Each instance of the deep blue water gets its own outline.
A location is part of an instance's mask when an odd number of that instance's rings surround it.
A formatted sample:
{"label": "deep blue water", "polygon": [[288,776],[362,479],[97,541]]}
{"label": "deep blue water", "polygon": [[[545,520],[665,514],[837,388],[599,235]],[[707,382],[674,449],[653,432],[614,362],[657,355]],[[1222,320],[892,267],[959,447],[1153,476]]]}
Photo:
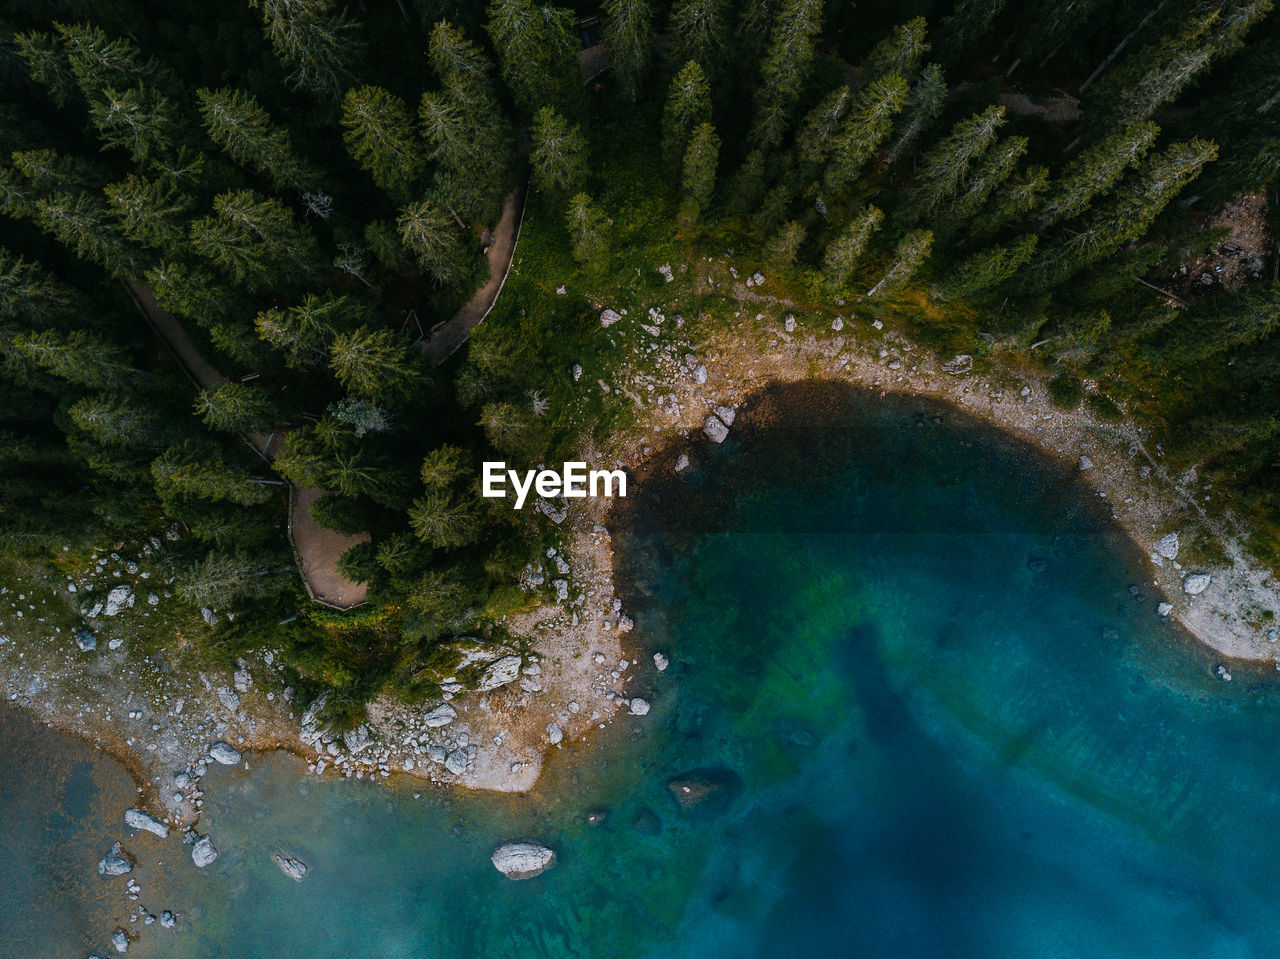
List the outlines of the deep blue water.
{"label": "deep blue water", "polygon": [[[315,781],[289,756],[258,757],[252,772],[217,770],[206,779],[207,830],[224,855],[199,874],[174,840],[143,852],[173,861],[144,877],[144,904],[183,912],[180,930],[144,929],[130,956],[273,956],[287,943],[309,956],[889,957],[1159,959],[1275,956],[1280,884],[1278,705],[1275,668],[1233,664],[1231,684],[1213,675],[1218,660],[1160,617],[1143,559],[1109,522],[1105,506],[1060,466],[944,407],[914,399],[873,397],[844,387],[813,385],[771,390],[751,400],[724,446],[692,442],[693,465],[677,477],[664,461],[638,480],[617,534],[621,590],[634,614],[643,662],[660,649],[673,661],[666,674],[643,670],[638,688],[655,708],[559,754],[529,797],[454,795],[399,779],[385,785]],[[731,771],[745,787],[725,813],[689,817],[675,807],[666,780],[692,768]],[[531,882],[508,883],[487,862],[493,846],[509,838],[541,839],[559,850],[561,865]],[[93,910],[60,919],[86,948],[103,945],[111,927]],[[285,879],[267,857],[274,848],[304,856],[314,869],[303,885]],[[33,956],[54,955],[23,924],[0,912]],[[58,841],[56,823],[31,838],[35,858]],[[98,895],[100,879],[87,873],[79,895]],[[0,792],[0,822],[20,802]],[[605,823],[588,825],[586,811],[609,809]]]}

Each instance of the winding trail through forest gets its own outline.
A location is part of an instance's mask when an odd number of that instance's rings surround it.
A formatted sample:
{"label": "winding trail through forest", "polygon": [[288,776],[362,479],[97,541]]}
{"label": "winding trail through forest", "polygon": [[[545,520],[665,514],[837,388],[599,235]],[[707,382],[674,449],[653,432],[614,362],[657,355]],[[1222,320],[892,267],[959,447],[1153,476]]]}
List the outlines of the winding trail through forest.
{"label": "winding trail through forest", "polygon": [[[310,487],[298,488],[291,484],[289,499],[289,535],[296,562],[312,600],[339,609],[347,609],[365,602],[367,594],[367,584],[352,583],[339,573],[336,562],[345,550],[369,539],[369,533],[354,535],[342,534],[321,525],[311,516],[310,507],[327,493],[322,489]],[[127,283],[126,287],[140,311],[195,384],[204,390],[230,382],[227,378],[203,358],[176,317],[161,307],[149,287],[139,283]],[[244,439],[269,464],[278,453],[283,443],[283,433],[246,435]]]}
{"label": "winding trail through forest", "polygon": [[451,356],[468,338],[472,329],[483,321],[495,304],[507,277],[518,241],[526,204],[528,179],[522,175],[519,185],[506,197],[499,221],[493,232],[492,242],[485,252],[490,268],[490,280],[447,321],[432,331],[429,337],[420,340],[415,344],[434,366],[438,366]]}

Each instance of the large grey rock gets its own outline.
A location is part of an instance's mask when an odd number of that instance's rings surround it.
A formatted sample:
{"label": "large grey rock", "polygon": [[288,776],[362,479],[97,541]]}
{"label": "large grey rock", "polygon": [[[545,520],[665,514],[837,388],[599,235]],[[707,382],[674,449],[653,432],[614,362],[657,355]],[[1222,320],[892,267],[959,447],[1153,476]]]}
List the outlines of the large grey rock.
{"label": "large grey rock", "polygon": [[125,825],[136,830],[150,832],[162,838],[166,838],[169,831],[168,826],[150,816],[141,810],[134,808],[125,810],[124,817]]}
{"label": "large grey rock", "polygon": [[729,428],[717,417],[713,415],[708,415],[704,421],[703,428],[704,434],[711,440],[716,443],[722,443],[727,437],[729,433]]}
{"label": "large grey rock", "polygon": [[211,840],[206,835],[197,838],[192,848],[191,856],[193,862],[197,868],[203,868],[217,859],[219,854]]}
{"label": "large grey rock", "polygon": [[1158,604],[1157,609],[1158,614],[1162,617],[1166,617],[1170,615],[1173,609],[1173,605],[1169,602],[1163,601]]}
{"label": "large grey rock", "polygon": [[283,873],[297,882],[303,882],[309,871],[309,866],[299,859],[278,853],[271,853],[271,859]]}
{"label": "large grey rock", "polygon": [[1176,559],[1179,549],[1179,537],[1177,532],[1173,532],[1162,537],[1154,544],[1153,550],[1157,555],[1170,560]]}
{"label": "large grey rock", "polygon": [[247,670],[241,669],[235,672],[233,676],[233,685],[236,691],[240,693],[247,693],[252,686],[253,681],[251,676]]}
{"label": "large grey rock", "polygon": [[447,770],[455,775],[462,775],[466,771],[468,760],[466,750],[462,748],[458,748],[447,754],[444,765]]}
{"label": "large grey rock", "polygon": [[639,716],[645,716],[650,710],[650,705],[645,699],[638,697],[630,699],[629,706],[629,710],[632,715]]}
{"label": "large grey rock", "polygon": [[114,588],[109,592],[103,614],[107,616],[116,616],[129,605],[132,594],[130,587],[123,585]]}
{"label": "large grey rock", "polygon": [[622,319],[621,315],[612,309],[604,309],[600,315],[601,326],[606,328]]}
{"label": "large grey rock", "polygon": [[240,707],[240,698],[238,694],[234,689],[224,686],[219,686],[216,691],[216,695],[220,702],[229,712],[234,713],[238,711]]}
{"label": "large grey rock", "polygon": [[969,372],[973,369],[974,363],[974,359],[972,355],[966,354],[956,354],[952,360],[941,364],[941,369],[945,372],[952,375],[961,375]]}
{"label": "large grey rock", "polygon": [[547,726],[547,730],[548,740],[551,745],[559,745],[563,740],[564,732],[558,724],[553,722]]}
{"label": "large grey rock", "polygon": [[220,764],[231,766],[241,763],[242,753],[224,741],[217,741],[209,747],[209,755]]}
{"label": "large grey rock", "polygon": [[129,946],[130,941],[127,933],[122,928],[117,928],[111,935],[110,940],[113,947],[117,952],[122,954],[126,952]]}
{"label": "large grey rock", "polygon": [[173,928],[176,922],[176,918],[173,912],[169,910],[164,910],[161,914],[159,920],[161,926],[165,928]]}
{"label": "large grey rock", "polygon": [[436,707],[421,718],[424,725],[434,728],[445,726],[453,722],[457,715],[456,710],[447,703]]}
{"label": "large grey rock", "polygon": [[75,635],[75,641],[78,647],[83,651],[92,651],[96,648],[98,641],[94,633],[86,629],[79,629]]}
{"label": "large grey rock", "polygon": [[480,679],[479,691],[489,691],[510,683],[518,678],[522,662],[521,656],[512,655],[501,658],[490,665]]}
{"label": "large grey rock", "polygon": [[98,872],[100,876],[113,877],[124,875],[132,871],[132,863],[121,847],[121,842],[113,842],[111,849],[98,863]]}
{"label": "large grey rock", "polygon": [[556,863],[556,853],[549,848],[533,843],[521,842],[503,844],[492,853],[491,860],[495,868],[509,879],[518,880],[530,879],[552,868]]}
{"label": "large grey rock", "polygon": [[1183,581],[1183,589],[1189,595],[1197,595],[1203,593],[1211,583],[1211,575],[1207,573],[1194,573],[1186,576]]}
{"label": "large grey rock", "polygon": [[348,751],[354,754],[362,751],[370,746],[372,741],[367,728],[363,723],[356,727],[343,733],[342,740]]}

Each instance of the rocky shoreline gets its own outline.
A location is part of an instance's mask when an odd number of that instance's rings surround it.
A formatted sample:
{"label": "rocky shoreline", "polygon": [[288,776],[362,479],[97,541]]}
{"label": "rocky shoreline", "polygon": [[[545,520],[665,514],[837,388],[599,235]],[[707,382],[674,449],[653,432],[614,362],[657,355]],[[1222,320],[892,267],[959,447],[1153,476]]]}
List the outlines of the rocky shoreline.
{"label": "rocky shoreline", "polygon": [[[643,675],[647,686],[666,665],[665,657],[639,663],[624,638],[633,625],[615,591],[609,499],[538,504],[556,546],[526,572],[525,586],[556,598],[505,623],[520,649],[459,648],[459,668],[483,669],[476,691],[446,682],[442,701],[414,709],[384,697],[372,703],[366,723],[338,736],[316,722],[319,703],[299,703],[281,680],[275,653],[264,650],[223,678],[206,674],[180,635],[168,657],[134,657],[127,643],[100,639],[92,627],[58,632],[50,651],[28,656],[0,636],[0,687],[8,701],[31,708],[47,722],[88,739],[121,760],[139,782],[145,811],[174,828],[191,829],[200,817],[202,778],[214,764],[247,766],[246,753],[283,748],[303,758],[314,774],[382,778],[399,771],[435,783],[516,793],[533,788],[547,752],[624,714],[645,715],[650,705],[626,691],[629,677]],[[592,466],[685,469],[696,444],[722,442],[733,429],[734,411],[749,394],[774,384],[825,378],[877,391],[932,397],[1008,432],[1073,468],[1109,505],[1114,519],[1151,558],[1152,581],[1165,595],[1151,616],[1172,618],[1223,656],[1274,662],[1280,597],[1273,574],[1248,556],[1241,531],[1208,516],[1191,481],[1169,477],[1143,434],[1130,425],[1102,423],[1083,409],[1068,413],[1053,408],[1040,372],[1022,368],[982,368],[969,356],[939,362],[904,336],[842,304],[802,308],[767,294],[767,279],[759,272],[743,283],[728,261],[708,260],[678,274],[688,293],[718,290],[740,306],[732,326],[636,308],[634,319],[623,304],[596,304],[623,359],[607,381],[584,378],[577,388],[617,392],[632,400],[636,423],[599,450],[587,441],[580,457]],[[136,558],[95,556],[97,581],[112,584],[91,622],[152,615],[163,602],[140,578],[147,576],[145,543]],[[1231,565],[1188,563],[1185,544],[1207,534],[1221,543]],[[90,582],[31,583],[28,589],[79,602]]]}

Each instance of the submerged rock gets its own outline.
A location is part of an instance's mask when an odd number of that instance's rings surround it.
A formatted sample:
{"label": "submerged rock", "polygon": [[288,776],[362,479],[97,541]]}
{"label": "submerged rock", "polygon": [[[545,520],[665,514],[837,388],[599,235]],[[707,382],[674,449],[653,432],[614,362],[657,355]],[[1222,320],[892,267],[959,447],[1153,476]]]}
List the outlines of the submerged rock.
{"label": "submerged rock", "polygon": [[98,863],[98,875],[108,877],[114,877],[124,875],[130,872],[133,868],[131,860],[122,849],[121,842],[113,842],[111,849]]}
{"label": "submerged rock", "polygon": [[169,910],[163,910],[159,918],[160,925],[165,928],[173,928],[175,924],[176,920],[175,914]]}
{"label": "submerged rock", "polygon": [[556,853],[549,848],[533,843],[521,842],[503,844],[492,853],[491,860],[496,869],[510,879],[519,881],[532,878],[552,868],[556,863]]}
{"label": "submerged rock", "polygon": [[75,641],[80,650],[88,652],[96,649],[98,641],[96,635],[87,629],[79,629],[75,635]]}
{"label": "submerged rock", "polygon": [[286,856],[280,853],[271,853],[271,859],[283,873],[297,882],[303,882],[309,871],[309,866],[301,860],[294,857]]}
{"label": "submerged rock", "polygon": [[1173,609],[1173,605],[1169,602],[1163,601],[1158,604],[1157,609],[1158,615],[1165,617],[1169,616]]}
{"label": "submerged rock", "polygon": [[230,766],[237,765],[241,762],[242,754],[236,749],[224,741],[217,741],[209,747],[209,755],[216,761],[221,764]]}
{"label": "submerged rock", "polygon": [[218,858],[219,852],[207,836],[202,836],[197,839],[192,848],[191,856],[196,868],[202,868],[210,864]]}
{"label": "submerged rock", "polygon": [[111,935],[110,940],[113,947],[118,953],[123,953],[127,952],[130,941],[127,933],[122,928],[117,928]]}
{"label": "submerged rock", "polygon": [[662,652],[655,652],[653,655],[654,664],[658,671],[665,671],[669,665],[669,660]]}
{"label": "submerged rock", "polygon": [[639,716],[645,716],[650,710],[650,705],[645,699],[638,697],[630,699],[629,706],[629,710],[632,715]]}
{"label": "submerged rock", "polygon": [[124,819],[125,825],[136,830],[150,832],[161,838],[167,838],[169,830],[168,826],[152,817],[141,810],[134,808],[125,810]]}
{"label": "submerged rock", "polygon": [[741,777],[731,770],[712,768],[703,768],[689,771],[679,775],[668,781],[668,789],[681,812],[691,814],[695,813],[702,816],[718,816],[727,812],[744,788]]}

